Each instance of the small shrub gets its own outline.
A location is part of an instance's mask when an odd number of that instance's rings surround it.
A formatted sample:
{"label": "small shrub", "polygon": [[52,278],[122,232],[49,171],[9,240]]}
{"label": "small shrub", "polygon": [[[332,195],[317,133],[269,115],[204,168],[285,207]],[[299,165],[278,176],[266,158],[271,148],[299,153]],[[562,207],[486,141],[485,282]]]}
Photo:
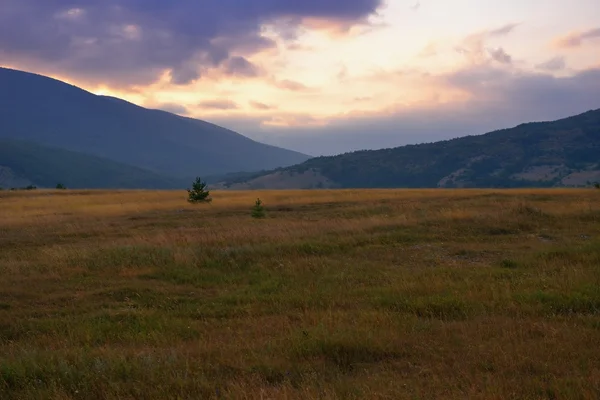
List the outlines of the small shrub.
{"label": "small shrub", "polygon": [[33,190],[37,189],[37,187],[33,185],[29,185],[24,189],[27,190]]}
{"label": "small shrub", "polygon": [[264,206],[263,208],[262,202],[258,197],[253,208],[252,209],[252,214],[251,214],[253,218],[263,218],[266,216],[265,213]]}
{"label": "small shrub", "polygon": [[194,181],[192,185],[192,189],[187,189],[188,195],[188,202],[193,203],[210,203],[213,199],[209,197],[210,193],[207,189],[207,184],[202,181],[200,177],[197,177],[195,181]]}
{"label": "small shrub", "polygon": [[509,259],[505,259],[501,261],[501,264],[502,268],[513,269],[515,269],[519,267],[519,265],[516,261]]}
{"label": "small shrub", "polygon": [[59,183],[56,185],[56,189],[61,190],[65,190],[67,189],[65,185],[61,183]]}
{"label": "small shrub", "polygon": [[597,183],[594,183],[594,188],[599,189],[600,189],[600,184],[599,182],[595,182]]}

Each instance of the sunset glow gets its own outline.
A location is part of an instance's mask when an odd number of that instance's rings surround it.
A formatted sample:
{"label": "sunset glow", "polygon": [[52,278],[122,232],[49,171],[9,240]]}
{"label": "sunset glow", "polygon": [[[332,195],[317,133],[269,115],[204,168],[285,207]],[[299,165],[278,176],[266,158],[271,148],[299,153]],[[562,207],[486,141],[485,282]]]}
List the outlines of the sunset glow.
{"label": "sunset glow", "polygon": [[[82,87],[94,93],[120,97],[145,107],[158,108],[188,116],[215,121],[257,138],[276,129],[280,138],[290,129],[321,129],[351,118],[376,118],[444,107],[464,107],[471,102],[504,108],[518,107],[522,95],[512,90],[498,90],[495,85],[506,87],[518,80],[536,82],[543,78],[551,85],[600,67],[600,28],[597,17],[597,0],[535,2],[482,0],[433,0],[418,2],[405,0],[332,2],[331,6],[285,7],[271,10],[260,1],[256,1],[256,15],[240,22],[247,14],[229,15],[227,9],[211,11],[218,20],[213,31],[198,31],[183,24],[166,25],[160,21],[161,13],[202,12],[177,4],[159,9],[109,9],[101,5],[90,6],[83,2],[64,2],[65,7],[34,12],[35,2],[10,0],[8,9],[0,11],[0,23],[27,13],[61,27],[60,40],[70,39],[61,46],[61,56],[47,56],[43,50],[44,42],[41,38],[11,39],[7,34],[19,34],[18,29],[4,28],[0,45],[0,64],[55,77]],[[105,30],[93,25],[97,15],[111,23]],[[197,42],[179,50],[177,39]],[[96,60],[106,60],[106,66],[97,65]],[[531,119],[546,114],[532,112]]]}

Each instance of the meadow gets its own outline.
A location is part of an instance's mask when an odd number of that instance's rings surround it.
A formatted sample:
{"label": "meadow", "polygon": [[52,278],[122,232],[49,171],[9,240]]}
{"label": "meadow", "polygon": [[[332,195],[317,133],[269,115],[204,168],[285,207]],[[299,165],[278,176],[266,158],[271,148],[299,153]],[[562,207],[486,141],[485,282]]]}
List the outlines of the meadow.
{"label": "meadow", "polygon": [[[382,190],[214,192],[212,204],[188,205],[185,191],[54,191],[0,192],[0,399],[531,399],[600,399],[600,189],[548,189],[544,190]],[[251,207],[259,196],[267,209],[266,219],[251,219]]]}

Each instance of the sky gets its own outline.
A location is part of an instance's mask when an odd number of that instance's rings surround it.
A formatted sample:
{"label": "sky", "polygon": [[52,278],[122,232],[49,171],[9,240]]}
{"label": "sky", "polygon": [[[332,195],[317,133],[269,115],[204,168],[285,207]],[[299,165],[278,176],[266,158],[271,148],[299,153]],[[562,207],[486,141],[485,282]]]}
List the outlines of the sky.
{"label": "sky", "polygon": [[96,93],[124,98],[136,104],[213,122],[263,142],[298,150],[314,156],[435,141],[511,127],[523,122],[553,120],[600,107],[600,5],[594,0],[153,0],[0,0],[0,65],[51,76]]}

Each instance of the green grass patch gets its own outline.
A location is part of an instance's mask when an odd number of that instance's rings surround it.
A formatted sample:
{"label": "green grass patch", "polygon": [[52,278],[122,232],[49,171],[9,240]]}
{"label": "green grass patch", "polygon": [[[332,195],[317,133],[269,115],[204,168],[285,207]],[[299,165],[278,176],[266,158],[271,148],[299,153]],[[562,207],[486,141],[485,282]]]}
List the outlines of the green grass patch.
{"label": "green grass patch", "polygon": [[559,293],[540,290],[530,294],[522,295],[517,296],[518,301],[540,308],[543,313],[550,315],[600,315],[600,289],[596,286],[588,286],[566,293]]}
{"label": "green grass patch", "polygon": [[463,320],[469,317],[473,310],[471,306],[461,299],[451,295],[433,295],[425,297],[405,296],[395,296],[389,295],[379,299],[376,303],[379,307],[383,307],[391,311],[401,313],[414,315],[421,318],[444,320]]}

